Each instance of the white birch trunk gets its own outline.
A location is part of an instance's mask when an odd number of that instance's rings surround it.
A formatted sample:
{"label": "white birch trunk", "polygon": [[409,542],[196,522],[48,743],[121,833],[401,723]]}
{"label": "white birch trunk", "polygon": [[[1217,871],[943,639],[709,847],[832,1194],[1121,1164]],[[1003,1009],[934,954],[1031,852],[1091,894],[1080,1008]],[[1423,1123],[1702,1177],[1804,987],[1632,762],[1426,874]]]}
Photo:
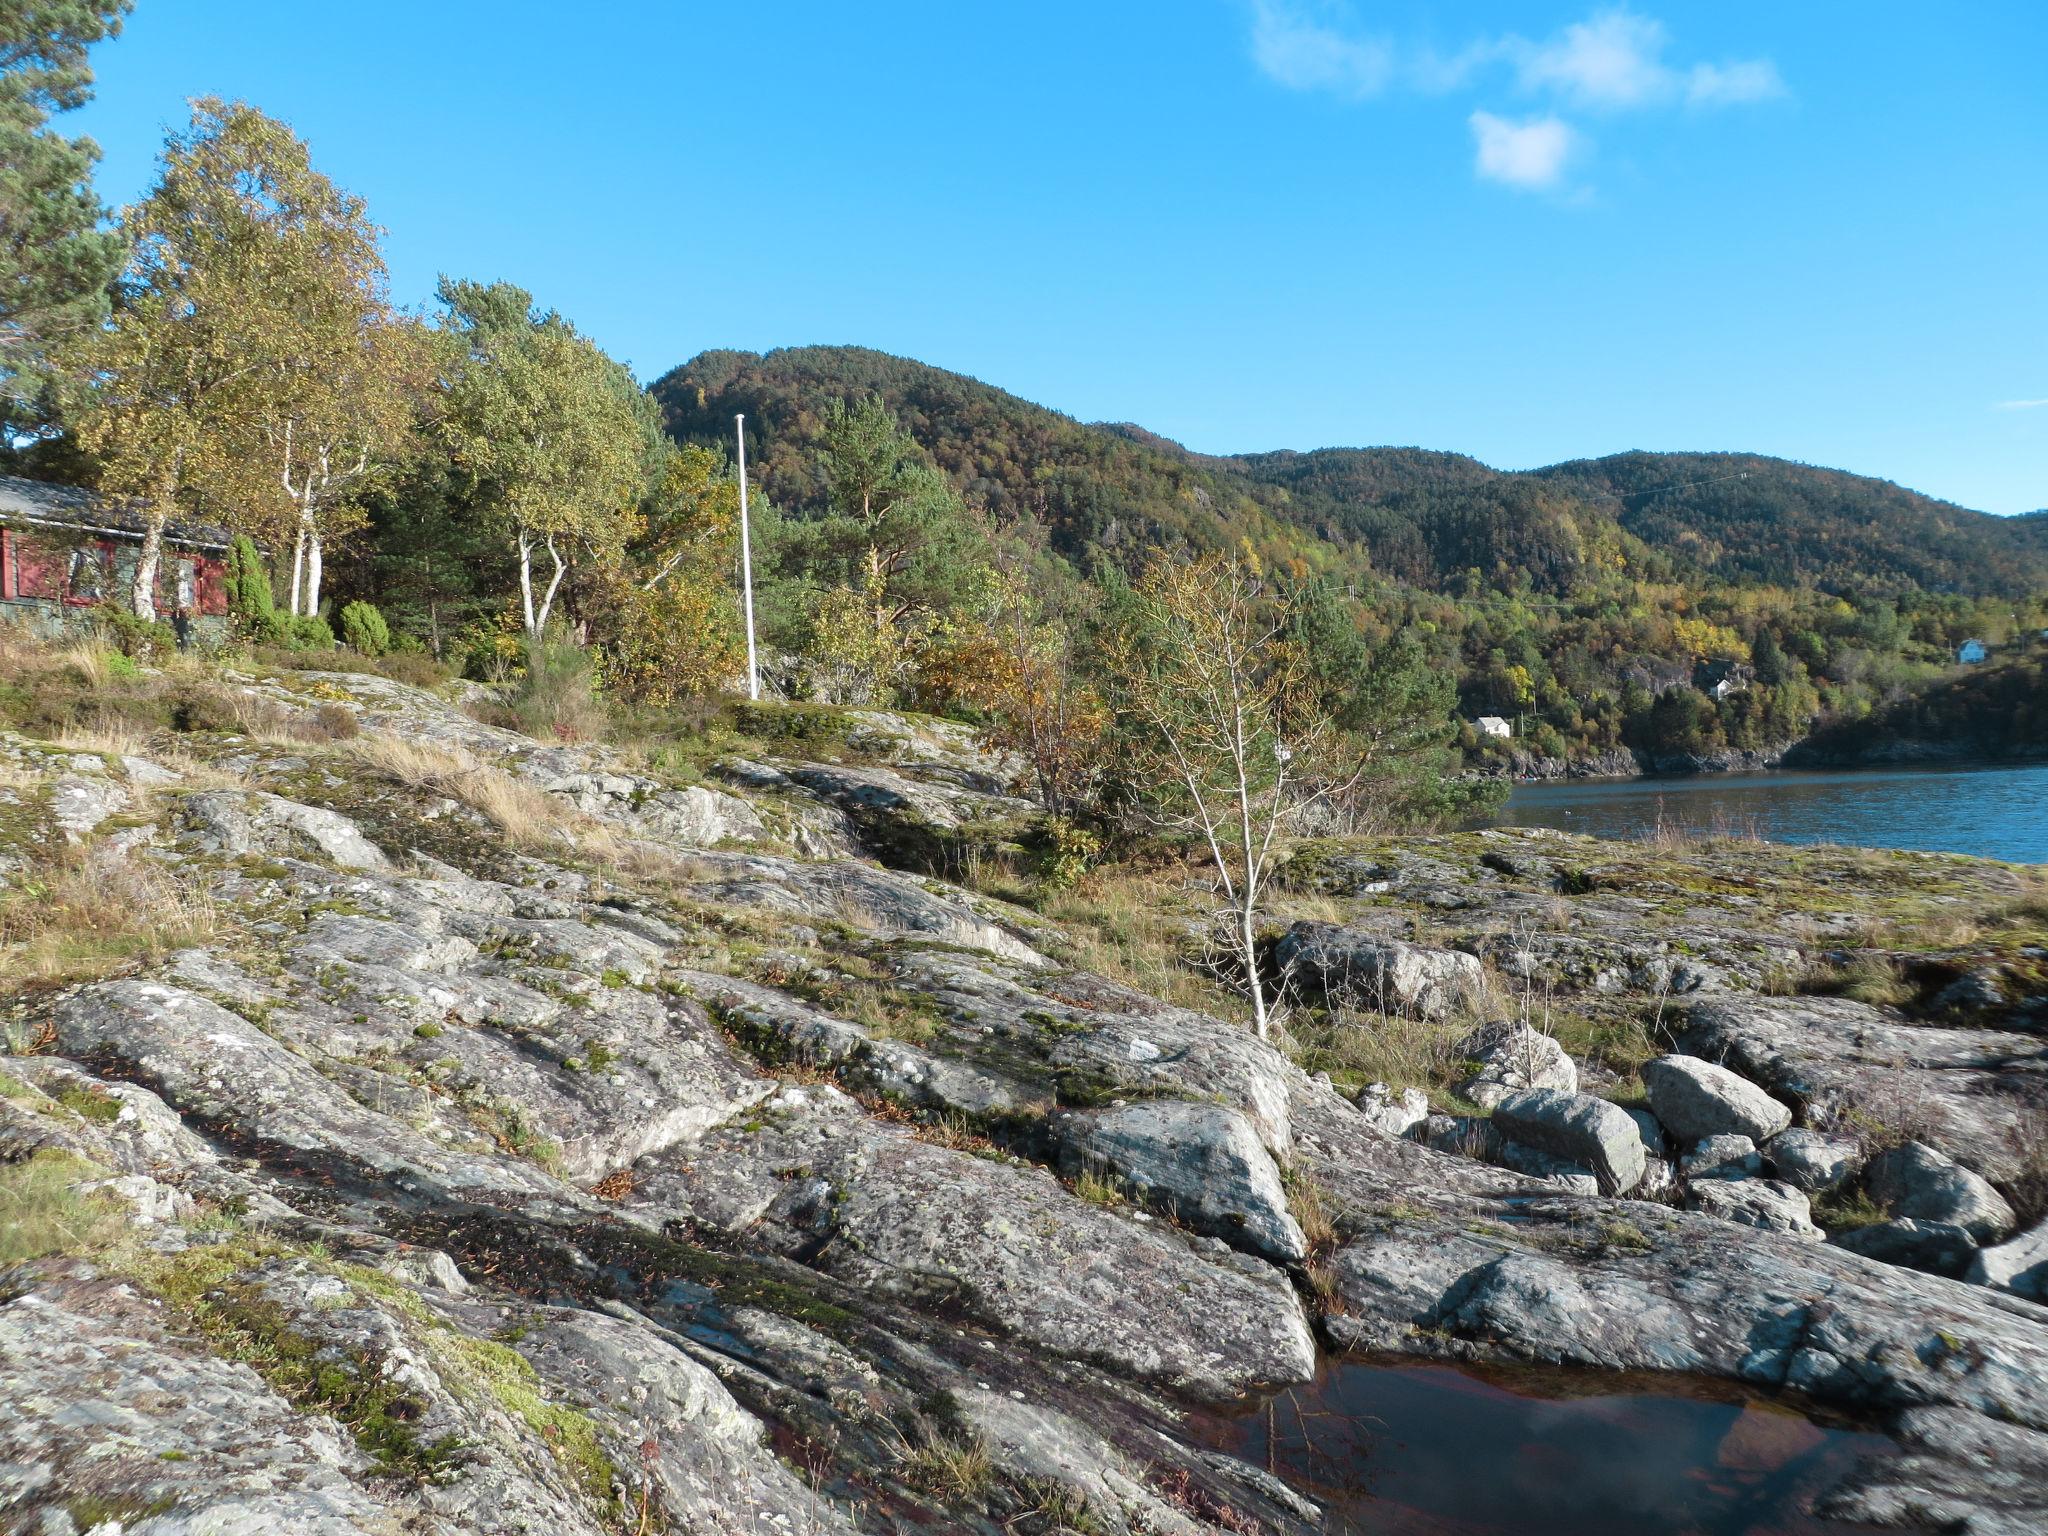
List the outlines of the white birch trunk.
{"label": "white birch trunk", "polygon": [[164,529],[167,517],[161,505],[154,504],[149,508],[144,540],[135,565],[131,589],[131,608],[136,617],[153,622],[157,617],[155,598],[156,576],[161,563]]}

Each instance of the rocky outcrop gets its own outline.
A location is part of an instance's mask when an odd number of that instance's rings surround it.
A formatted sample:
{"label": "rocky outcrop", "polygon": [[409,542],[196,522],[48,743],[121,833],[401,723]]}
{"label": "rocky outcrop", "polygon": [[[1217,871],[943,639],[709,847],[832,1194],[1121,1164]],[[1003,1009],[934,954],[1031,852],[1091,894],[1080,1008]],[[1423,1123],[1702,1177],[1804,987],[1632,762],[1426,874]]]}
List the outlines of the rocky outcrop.
{"label": "rocky outcrop", "polygon": [[783,1091],[759,1125],[712,1132],[681,1157],[654,1159],[636,1170],[631,1209],[728,1235],[813,1264],[871,1294],[955,1308],[1053,1355],[1089,1361],[1205,1399],[1227,1399],[1254,1386],[1305,1380],[1313,1368],[1314,1345],[1298,1302],[1283,1277],[1264,1263],[1200,1249],[1157,1220],[1078,1202],[1045,1171],[933,1145],[868,1120],[845,1095],[826,1089]]}
{"label": "rocky outcrop", "polygon": [[[284,711],[347,708],[365,731],[460,750],[563,808],[541,835],[515,838],[441,784],[359,776],[351,748],[234,738],[173,769],[0,740],[0,863],[64,843],[98,870],[176,870],[218,917],[206,941],[97,980],[17,994],[0,1063],[0,1181],[53,1207],[69,1248],[14,1265],[0,1295],[0,1523],[39,1530],[396,1532],[969,1532],[1309,1536],[1319,1512],[1272,1474],[1201,1446],[1201,1408],[1239,1410],[1318,1369],[1317,1347],[1707,1375],[1878,1417],[1906,1451],[1826,1497],[1846,1517],[2024,1530],[2048,1513],[2032,1473],[2048,1423],[2039,1230],[1981,1249],[1963,1225],[1904,1213],[1944,1189],[1954,1218],[2006,1171],[1978,1145],[2034,1092],[2025,1055],[1958,1054],[1970,1031],[1744,992],[1788,953],[1768,881],[1574,839],[1495,832],[1322,848],[1301,862],[1320,922],[1290,928],[1316,1076],[1249,1032],[1205,979],[1182,1007],[1072,964],[1077,934],[913,868],[898,833],[1005,836],[1007,778],[952,727],[852,713],[832,725],[848,763],[722,763],[719,789],[663,781],[609,748],[534,744],[397,684],[294,676],[246,683]],[[1821,1244],[1801,1189],[1843,1190],[1859,1161],[1841,1128],[1871,1109],[1867,1024],[1926,1036],[1882,1078],[1926,1085],[1964,1132],[1870,1178],[1903,1214]],[[1552,988],[1569,995],[1580,1061],[1543,1033],[1428,1022],[1478,981],[1484,953],[1536,1019]],[[1646,1023],[1705,1059],[1643,1110],[1619,1108]],[[1432,1116],[1421,1082],[1494,1102],[1491,1116]],[[1701,1116],[1778,1118],[1794,1105],[1813,1130],[1701,1129]]]}
{"label": "rocky outcrop", "polygon": [[1478,998],[1484,985],[1481,963],[1471,954],[1412,945],[1363,930],[1324,923],[1298,923],[1282,938],[1276,952],[1277,962],[1290,973],[1328,996],[1345,998],[1376,1011],[1435,1019],[1445,1017],[1456,1003]]}
{"label": "rocky outcrop", "polygon": [[1728,1065],[1771,1091],[1802,1105],[1809,1124],[1853,1125],[1859,1119],[1920,1137],[1991,1178],[2009,1177],[2016,1169],[2026,1120],[2048,1106],[2048,1043],[2041,1037],[1985,1029],[1908,1024],[1869,1005],[1842,998],[1727,996],[1697,1002],[1678,1038],[1681,1049]]}

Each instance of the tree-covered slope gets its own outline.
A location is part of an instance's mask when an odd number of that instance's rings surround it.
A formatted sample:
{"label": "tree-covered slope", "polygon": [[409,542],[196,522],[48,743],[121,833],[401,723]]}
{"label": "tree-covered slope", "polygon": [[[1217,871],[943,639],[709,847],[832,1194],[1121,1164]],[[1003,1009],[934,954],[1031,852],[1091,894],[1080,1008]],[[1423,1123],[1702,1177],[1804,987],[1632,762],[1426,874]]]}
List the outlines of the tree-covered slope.
{"label": "tree-covered slope", "polygon": [[1047,525],[1062,552],[1075,557],[1094,547],[1118,556],[1187,541],[1210,549],[1246,537],[1313,557],[1313,540],[1273,514],[1286,499],[1162,442],[1086,425],[967,377],[880,352],[856,347],[806,347],[757,354],[708,351],[652,385],[672,434],[685,441],[731,441],[734,414],[747,415],[750,459],[769,495],[786,508],[815,509],[825,501],[817,447],[827,405],[834,400],[876,392],[970,500],[1002,518],[1028,514]]}
{"label": "tree-covered slope", "polygon": [[1219,456],[1197,455],[1134,424],[1087,425],[970,378],[866,348],[805,346],[758,354],[722,351],[704,353],[654,384],[672,432],[685,439],[730,438],[732,415],[745,412],[765,487],[784,506],[813,507],[823,498],[813,449],[823,409],[834,398],[878,392],[966,495],[999,515],[1034,514],[1070,556],[1096,547],[1116,557],[1184,541],[1207,547],[1247,538],[1265,554],[1357,575],[1368,570],[1421,589],[1467,591],[1475,585],[1571,593],[1612,572],[1653,580],[1815,586],[1849,594],[1905,590],[2014,597],[2048,585],[2048,519],[2002,519],[1935,500],[1881,480],[1754,455],[1629,453],[1526,472],[1500,472],[1464,455],[1409,448],[1340,449]]}
{"label": "tree-covered slope", "polygon": [[1672,556],[1682,570],[1729,580],[1831,586],[1862,584],[1881,589],[1915,586],[1926,590],[2017,595],[2038,588],[2048,576],[2041,559],[2048,546],[2028,536],[2016,522],[1927,497],[1891,482],[1757,455],[1636,452],[1552,466],[1533,475],[1583,501],[1604,506],[1631,533]]}

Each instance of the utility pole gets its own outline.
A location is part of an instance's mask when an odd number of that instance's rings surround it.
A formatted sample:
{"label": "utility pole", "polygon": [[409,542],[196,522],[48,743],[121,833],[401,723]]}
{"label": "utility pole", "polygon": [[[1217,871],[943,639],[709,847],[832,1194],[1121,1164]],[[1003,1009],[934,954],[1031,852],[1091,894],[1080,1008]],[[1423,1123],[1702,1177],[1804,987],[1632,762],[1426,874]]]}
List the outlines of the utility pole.
{"label": "utility pole", "polygon": [[747,483],[743,415],[736,415],[738,455],[739,501],[744,618],[747,646],[748,691],[750,700],[758,701],[760,696],[753,605]]}

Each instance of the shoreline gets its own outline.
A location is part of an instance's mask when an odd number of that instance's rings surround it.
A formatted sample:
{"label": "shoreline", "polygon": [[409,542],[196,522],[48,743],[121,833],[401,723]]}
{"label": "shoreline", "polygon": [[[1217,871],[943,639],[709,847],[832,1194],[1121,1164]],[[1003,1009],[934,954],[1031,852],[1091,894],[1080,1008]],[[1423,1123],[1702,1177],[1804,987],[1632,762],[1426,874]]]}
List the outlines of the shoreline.
{"label": "shoreline", "polygon": [[1576,782],[1623,783],[1652,779],[1678,780],[1759,775],[1785,770],[1806,772],[1857,771],[1899,767],[2006,768],[2048,763],[2048,744],[1996,753],[1925,740],[1896,742],[1876,751],[1831,754],[1804,740],[1770,748],[1646,759],[1624,748],[1586,759],[1533,758],[1511,771],[1497,768],[1472,772],[1471,779],[1517,785]]}

